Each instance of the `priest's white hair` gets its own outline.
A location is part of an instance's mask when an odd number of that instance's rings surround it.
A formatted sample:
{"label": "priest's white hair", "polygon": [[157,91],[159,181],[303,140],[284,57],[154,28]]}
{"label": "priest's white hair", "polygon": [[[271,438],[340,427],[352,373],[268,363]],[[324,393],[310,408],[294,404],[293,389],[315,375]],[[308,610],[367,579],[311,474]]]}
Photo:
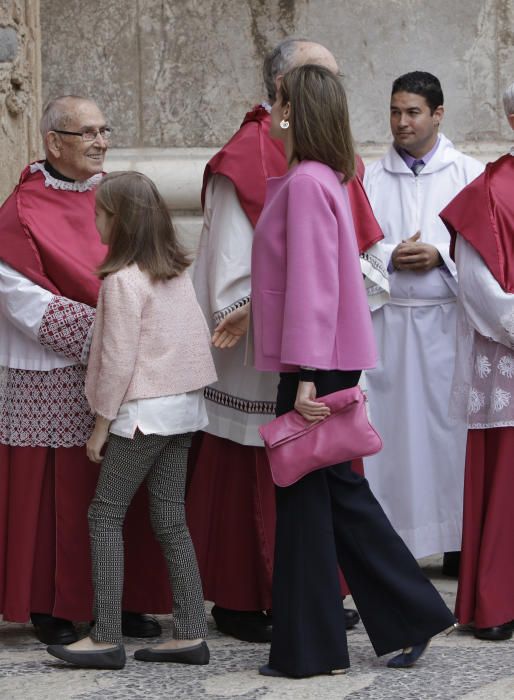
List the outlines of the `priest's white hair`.
{"label": "priest's white hair", "polygon": [[508,116],[514,114],[514,82],[508,87],[507,87],[503,94],[503,103],[506,115]]}
{"label": "priest's white hair", "polygon": [[93,102],[88,98],[76,95],[62,95],[49,101],[44,108],[40,123],[40,132],[44,142],[47,132],[58,129],[65,129],[71,117],[71,109],[76,102]]}
{"label": "priest's white hair", "polygon": [[274,103],[276,96],[276,92],[275,81],[278,75],[283,75],[293,68],[295,63],[295,55],[298,43],[310,43],[310,40],[302,38],[286,38],[274,47],[271,52],[266,55],[263,66],[263,77],[269,101]]}

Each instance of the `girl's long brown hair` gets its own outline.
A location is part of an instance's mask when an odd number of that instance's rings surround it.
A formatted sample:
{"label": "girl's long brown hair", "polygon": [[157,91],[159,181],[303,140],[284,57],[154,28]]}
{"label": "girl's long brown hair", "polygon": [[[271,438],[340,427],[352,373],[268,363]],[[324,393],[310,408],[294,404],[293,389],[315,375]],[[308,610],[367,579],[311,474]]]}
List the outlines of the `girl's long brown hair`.
{"label": "girl's long brown hair", "polygon": [[294,150],[293,155],[298,161],[307,160],[322,162],[343,175],[343,182],[350,180],[355,174],[355,154],[345,91],[337,76],[327,69],[319,65],[305,64],[291,70],[283,76],[279,91],[279,97],[283,105],[290,102],[290,111],[289,120],[291,124]]}
{"label": "girl's long brown hair", "polygon": [[113,219],[109,239],[107,256],[96,272],[101,279],[133,263],[137,263],[140,269],[147,272],[153,281],[170,279],[182,273],[190,264],[187,254],[177,239],[175,230],[165,203],[152,180],[141,173],[134,171],[121,171],[107,174],[102,180],[96,194],[96,205],[102,208]]}

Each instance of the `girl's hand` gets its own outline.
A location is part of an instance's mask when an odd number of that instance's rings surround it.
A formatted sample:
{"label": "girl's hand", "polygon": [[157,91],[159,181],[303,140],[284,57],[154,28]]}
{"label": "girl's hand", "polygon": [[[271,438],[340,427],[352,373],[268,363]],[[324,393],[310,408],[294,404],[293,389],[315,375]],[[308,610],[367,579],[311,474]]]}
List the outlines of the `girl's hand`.
{"label": "girl's hand", "polygon": [[86,444],[87,455],[90,461],[97,463],[101,463],[103,456],[101,455],[101,451],[107,440],[109,431],[110,421],[109,420],[97,415],[93,432]]}
{"label": "girl's hand", "polygon": [[236,345],[239,341],[247,332],[249,324],[250,310],[250,305],[249,303],[235,310],[226,316],[215,328],[212,338],[213,345],[218,348],[230,348]]}
{"label": "girl's hand", "polygon": [[330,415],[330,411],[329,407],[319,401],[315,401],[316,397],[316,388],[314,382],[300,381],[298,387],[296,398],[294,406],[295,410],[301,414],[304,419],[310,422],[318,422]]}

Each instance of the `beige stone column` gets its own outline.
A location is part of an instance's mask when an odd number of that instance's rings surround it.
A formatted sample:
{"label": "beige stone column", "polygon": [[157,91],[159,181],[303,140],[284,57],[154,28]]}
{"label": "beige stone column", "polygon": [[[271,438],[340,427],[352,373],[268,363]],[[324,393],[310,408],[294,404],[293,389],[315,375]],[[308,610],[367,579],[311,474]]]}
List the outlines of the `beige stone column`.
{"label": "beige stone column", "polygon": [[18,180],[20,172],[24,165],[41,154],[38,124],[41,111],[41,47],[39,14],[40,0],[0,0],[0,203],[4,200]]}

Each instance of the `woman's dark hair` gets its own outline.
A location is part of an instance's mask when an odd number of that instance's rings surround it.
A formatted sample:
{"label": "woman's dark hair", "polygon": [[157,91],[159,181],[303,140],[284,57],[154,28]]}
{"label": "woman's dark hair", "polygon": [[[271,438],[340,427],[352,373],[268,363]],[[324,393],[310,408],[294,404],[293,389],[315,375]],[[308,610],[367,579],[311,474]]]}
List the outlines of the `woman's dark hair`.
{"label": "woman's dark hair", "polygon": [[113,219],[109,239],[107,256],[96,272],[101,279],[133,263],[137,263],[140,269],[147,272],[153,281],[170,279],[182,273],[191,263],[177,238],[174,227],[164,201],[152,180],[141,173],[133,171],[108,173],[102,180],[96,194],[96,205],[104,210]]}
{"label": "woman's dark hair", "polygon": [[352,178],[355,172],[355,155],[345,91],[337,77],[330,70],[318,65],[307,64],[293,69],[285,74],[281,82],[279,94],[282,104],[290,103],[290,113],[289,120],[292,127],[293,155],[298,161],[307,160],[322,162],[343,175],[344,183]]}
{"label": "woman's dark hair", "polygon": [[420,95],[424,97],[430,109],[431,115],[440,106],[444,105],[444,97],[439,79],[430,73],[421,71],[414,71],[406,74],[399,77],[393,82],[391,95],[393,95],[399,92],[406,92]]}

